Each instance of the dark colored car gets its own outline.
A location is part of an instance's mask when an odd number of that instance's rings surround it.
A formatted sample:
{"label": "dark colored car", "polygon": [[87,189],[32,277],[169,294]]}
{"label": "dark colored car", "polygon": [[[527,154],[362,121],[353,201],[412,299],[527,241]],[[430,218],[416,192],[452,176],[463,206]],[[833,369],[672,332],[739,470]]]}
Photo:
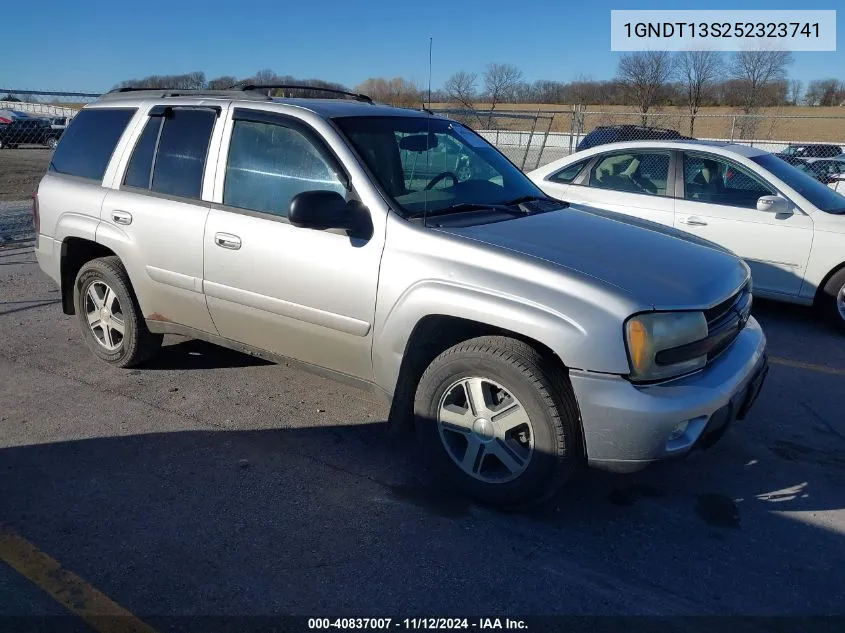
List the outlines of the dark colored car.
{"label": "dark colored car", "polygon": [[788,156],[798,158],[830,158],[842,154],[842,147],[838,145],[828,144],[791,144],[782,152],[777,155],[781,157]]}
{"label": "dark colored car", "polygon": [[0,124],[0,149],[14,149],[20,145],[29,144],[40,145],[55,148],[61,135],[60,131],[51,129],[49,121],[37,118],[17,118],[6,124]]}
{"label": "dark colored car", "polygon": [[669,129],[632,125],[616,125],[612,126],[601,126],[597,127],[587,134],[577,145],[576,151],[581,151],[599,145],[616,142],[640,140],[691,140],[691,137],[685,136],[673,129]]}

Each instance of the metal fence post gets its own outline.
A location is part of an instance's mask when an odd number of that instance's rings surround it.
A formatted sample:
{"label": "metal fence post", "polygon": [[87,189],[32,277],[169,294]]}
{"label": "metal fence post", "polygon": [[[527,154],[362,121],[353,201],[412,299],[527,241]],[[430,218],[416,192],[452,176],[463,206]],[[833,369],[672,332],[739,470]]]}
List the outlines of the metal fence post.
{"label": "metal fence post", "polygon": [[520,169],[524,171],[525,165],[536,128],[540,113],[539,107],[534,118],[533,124],[527,141],[525,150],[520,167]]}
{"label": "metal fence post", "polygon": [[730,134],[730,141],[733,143],[736,124],[736,116],[732,116],[732,124]]}
{"label": "metal fence post", "polygon": [[543,137],[543,139],[536,159],[534,169],[538,168],[542,159],[542,156],[546,146],[548,137],[552,126],[554,121],[555,114],[553,114],[549,119],[548,125]]}

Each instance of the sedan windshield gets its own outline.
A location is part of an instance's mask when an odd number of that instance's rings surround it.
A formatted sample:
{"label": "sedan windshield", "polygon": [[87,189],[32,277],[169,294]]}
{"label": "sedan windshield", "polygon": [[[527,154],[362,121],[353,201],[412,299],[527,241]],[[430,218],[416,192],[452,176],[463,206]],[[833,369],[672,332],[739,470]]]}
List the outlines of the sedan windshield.
{"label": "sedan windshield", "polygon": [[528,178],[479,135],[459,123],[434,117],[373,116],[369,117],[341,117],[333,119],[366,163],[384,191],[390,196],[398,208],[410,217],[447,212],[490,209],[546,197]]}
{"label": "sedan windshield", "polygon": [[819,209],[826,212],[839,214],[845,212],[845,196],[835,191],[816,179],[772,154],[763,154],[750,159],[770,172],[796,191]]}

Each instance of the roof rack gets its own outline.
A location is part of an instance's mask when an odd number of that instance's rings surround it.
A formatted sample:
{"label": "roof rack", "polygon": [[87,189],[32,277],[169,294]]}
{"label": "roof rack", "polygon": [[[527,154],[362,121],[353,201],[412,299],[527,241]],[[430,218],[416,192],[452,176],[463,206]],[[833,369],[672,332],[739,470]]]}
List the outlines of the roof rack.
{"label": "roof rack", "polygon": [[239,83],[230,87],[230,90],[252,91],[267,90],[269,95],[269,90],[305,90],[316,91],[345,96],[355,100],[373,104],[372,98],[367,95],[331,88],[305,85],[289,84],[257,84]]}
{"label": "roof rack", "polygon": [[134,87],[125,87],[111,90],[100,96],[101,100],[115,99],[123,97],[136,96],[148,96],[152,98],[181,97],[179,96],[190,97],[243,98],[247,98],[259,100],[269,100],[268,97],[254,93],[244,93],[239,89],[212,90],[192,89],[156,88]]}

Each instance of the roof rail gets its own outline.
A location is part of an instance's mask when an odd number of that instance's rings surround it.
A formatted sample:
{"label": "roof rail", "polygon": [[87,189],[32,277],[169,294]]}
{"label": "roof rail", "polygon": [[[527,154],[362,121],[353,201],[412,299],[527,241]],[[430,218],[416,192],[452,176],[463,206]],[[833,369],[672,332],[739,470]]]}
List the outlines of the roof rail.
{"label": "roof rail", "polygon": [[106,100],[132,96],[136,95],[141,96],[148,96],[152,98],[183,97],[206,97],[229,98],[247,98],[259,100],[268,100],[270,99],[257,93],[251,94],[245,94],[240,90],[233,90],[229,89],[223,90],[159,88],[131,87],[124,87],[111,90],[100,96],[100,100]]}
{"label": "roof rail", "polygon": [[230,90],[252,91],[267,90],[269,95],[269,90],[306,90],[324,92],[343,96],[351,98],[355,100],[373,104],[372,98],[367,95],[331,88],[315,86],[291,84],[259,84],[239,83],[230,87]]}

